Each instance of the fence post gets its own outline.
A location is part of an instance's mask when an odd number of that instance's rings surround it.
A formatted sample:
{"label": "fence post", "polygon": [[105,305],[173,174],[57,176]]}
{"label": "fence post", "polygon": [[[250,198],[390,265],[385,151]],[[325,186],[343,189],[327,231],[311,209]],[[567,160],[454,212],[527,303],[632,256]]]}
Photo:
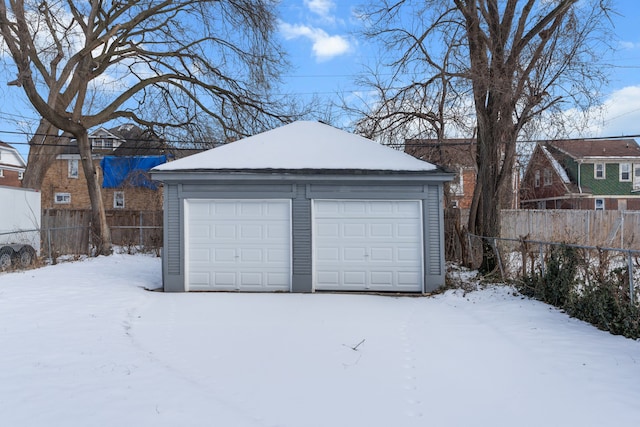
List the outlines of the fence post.
{"label": "fence post", "polygon": [[505,276],[503,267],[499,251],[496,242],[496,238],[492,238],[492,243],[494,250],[494,252],[497,258],[498,265],[501,273],[501,277],[503,281],[505,280]]}
{"label": "fence post", "polygon": [[628,268],[629,284],[630,300],[630,304],[634,305],[635,292],[634,287],[633,266],[633,262],[632,255],[631,251],[628,251]]}
{"label": "fence post", "polygon": [[144,241],[143,232],[143,213],[141,210],[139,217],[139,234],[140,248],[144,247],[143,246],[143,239]]}
{"label": "fence post", "polygon": [[51,239],[51,230],[49,227],[47,230],[47,242],[49,259],[52,263],[52,258]]}

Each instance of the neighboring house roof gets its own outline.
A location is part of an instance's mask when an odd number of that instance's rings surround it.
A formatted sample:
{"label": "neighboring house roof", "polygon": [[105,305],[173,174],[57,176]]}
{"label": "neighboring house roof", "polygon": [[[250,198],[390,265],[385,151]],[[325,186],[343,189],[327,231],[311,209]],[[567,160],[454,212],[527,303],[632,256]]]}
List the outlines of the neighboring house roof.
{"label": "neighboring house roof", "polygon": [[0,142],[0,150],[11,154],[9,155],[0,156],[0,166],[9,167],[18,169],[22,169],[26,168],[26,162],[17,149],[10,145],[1,141]]}
{"label": "neighboring house roof", "polygon": [[305,121],[298,121],[293,123],[200,153],[158,166],[152,170],[159,171],[211,170],[354,170],[371,171],[410,171],[414,172],[437,171],[437,167],[430,163],[419,160],[405,153],[380,144],[365,138],[319,122]]}
{"label": "neighboring house roof", "polygon": [[[117,126],[111,129],[99,128],[93,131],[89,134],[89,138],[108,138],[120,141],[119,145],[113,149],[97,149],[96,152],[102,154],[107,154],[115,156],[150,156],[161,155],[167,152],[167,147],[164,141],[156,135],[133,124],[126,124]],[[63,154],[79,154],[79,149],[76,140],[72,140],[69,145],[64,148]]]}
{"label": "neighboring house roof", "polygon": [[448,138],[443,140],[433,139],[406,139],[404,144],[405,146],[405,152],[419,159],[449,168],[457,168],[461,167],[470,168],[476,168],[476,162],[477,144],[476,139]]}
{"label": "neighboring house roof", "polygon": [[546,147],[540,145],[541,150],[545,155],[557,174],[561,179],[563,183],[567,184],[571,182],[571,181],[567,173],[555,157],[550,153]]}
{"label": "neighboring house roof", "polygon": [[606,157],[611,158],[640,157],[640,147],[634,139],[599,139],[595,140],[585,139],[579,140],[563,140],[549,141],[546,145],[554,148],[575,159],[602,158]]}

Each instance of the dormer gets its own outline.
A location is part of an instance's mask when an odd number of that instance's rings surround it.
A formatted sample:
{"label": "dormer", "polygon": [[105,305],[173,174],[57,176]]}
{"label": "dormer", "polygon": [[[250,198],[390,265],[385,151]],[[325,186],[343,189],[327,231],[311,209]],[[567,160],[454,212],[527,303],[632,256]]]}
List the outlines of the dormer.
{"label": "dormer", "polygon": [[93,132],[89,136],[89,140],[94,151],[113,151],[123,144],[124,140],[111,132],[103,128],[100,128]]}

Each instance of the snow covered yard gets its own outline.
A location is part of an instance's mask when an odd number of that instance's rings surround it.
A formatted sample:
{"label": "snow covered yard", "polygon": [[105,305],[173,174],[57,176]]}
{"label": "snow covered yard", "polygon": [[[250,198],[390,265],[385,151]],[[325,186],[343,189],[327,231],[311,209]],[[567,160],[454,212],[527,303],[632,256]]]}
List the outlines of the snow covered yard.
{"label": "snow covered yard", "polygon": [[143,289],[161,287],[160,259],[147,256],[116,255],[0,275],[0,426],[281,426],[300,427],[381,426],[637,426],[640,421],[640,342],[605,333],[536,301],[523,299],[504,286],[465,294],[454,290],[434,297],[392,297],[368,295],[306,294],[247,294],[217,293],[167,294]]}

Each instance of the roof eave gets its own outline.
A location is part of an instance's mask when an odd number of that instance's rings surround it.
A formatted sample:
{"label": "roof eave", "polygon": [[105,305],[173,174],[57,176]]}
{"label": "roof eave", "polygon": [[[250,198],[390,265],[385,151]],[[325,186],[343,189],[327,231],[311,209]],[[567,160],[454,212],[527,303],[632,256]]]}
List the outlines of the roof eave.
{"label": "roof eave", "polygon": [[209,170],[203,169],[181,170],[153,170],[149,172],[155,177],[152,179],[163,181],[178,181],[187,179],[191,181],[204,181],[214,179],[218,180],[228,178],[236,180],[246,180],[257,179],[271,181],[283,180],[287,181],[302,180],[338,180],[371,179],[380,178],[386,180],[423,180],[443,182],[452,180],[456,175],[439,169],[420,171],[374,170],[351,169],[347,170],[311,169],[267,169],[237,170],[231,169]]}

